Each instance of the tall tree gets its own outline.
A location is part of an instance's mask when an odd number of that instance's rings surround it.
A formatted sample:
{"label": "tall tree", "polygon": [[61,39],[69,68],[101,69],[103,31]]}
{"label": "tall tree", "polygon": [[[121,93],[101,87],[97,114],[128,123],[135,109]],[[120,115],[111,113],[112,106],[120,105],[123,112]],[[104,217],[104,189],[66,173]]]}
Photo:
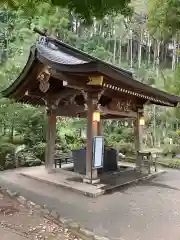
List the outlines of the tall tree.
{"label": "tall tree", "polygon": [[25,8],[32,11],[37,9],[37,5],[40,3],[47,3],[59,6],[64,8],[68,8],[70,12],[72,11],[75,13],[87,23],[92,23],[93,16],[99,19],[103,17],[111,12],[118,12],[122,14],[123,15],[128,15],[133,12],[132,11],[131,7],[129,7],[130,0],[102,0],[104,1],[98,0],[80,0],[82,1],[76,0],[15,0],[17,1],[11,0],[1,0],[1,3],[6,4],[6,3],[10,6],[17,9],[20,8]]}
{"label": "tall tree", "polygon": [[149,26],[152,34],[156,35],[161,38],[169,38],[171,37],[180,30],[180,4],[178,0],[149,0],[148,12]]}

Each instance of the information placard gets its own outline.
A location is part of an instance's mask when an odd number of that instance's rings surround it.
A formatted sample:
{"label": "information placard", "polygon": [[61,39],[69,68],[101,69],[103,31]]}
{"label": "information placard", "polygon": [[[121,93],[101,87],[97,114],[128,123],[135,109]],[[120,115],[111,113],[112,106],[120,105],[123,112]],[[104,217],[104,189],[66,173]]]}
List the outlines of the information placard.
{"label": "information placard", "polygon": [[98,168],[102,168],[103,166],[104,150],[104,140],[103,136],[94,136],[93,139],[93,162],[92,167],[93,169]]}

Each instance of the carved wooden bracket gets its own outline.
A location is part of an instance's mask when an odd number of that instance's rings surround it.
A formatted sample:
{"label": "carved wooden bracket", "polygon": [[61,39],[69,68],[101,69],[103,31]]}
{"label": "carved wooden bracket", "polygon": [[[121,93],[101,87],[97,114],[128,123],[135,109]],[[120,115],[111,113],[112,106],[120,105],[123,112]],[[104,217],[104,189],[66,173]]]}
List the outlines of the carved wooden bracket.
{"label": "carved wooden bracket", "polygon": [[91,101],[92,101],[93,107],[94,110],[98,110],[100,106],[99,101],[101,97],[104,92],[104,90],[91,92],[87,92],[82,90],[83,91],[81,91],[84,97],[85,102],[84,106],[85,104],[85,110],[89,109],[88,108],[88,102]]}
{"label": "carved wooden bracket", "polygon": [[60,98],[56,98],[58,99],[44,99],[45,104],[46,108],[46,110],[47,114],[54,113],[56,113],[60,100]]}

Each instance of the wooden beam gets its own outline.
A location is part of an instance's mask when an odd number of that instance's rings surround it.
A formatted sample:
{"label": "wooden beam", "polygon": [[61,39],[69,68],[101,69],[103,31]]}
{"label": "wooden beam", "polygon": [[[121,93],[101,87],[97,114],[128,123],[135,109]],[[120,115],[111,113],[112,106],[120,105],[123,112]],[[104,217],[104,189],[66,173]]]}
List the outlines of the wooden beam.
{"label": "wooden beam", "polygon": [[72,95],[75,95],[80,93],[78,90],[74,89],[69,89],[67,88],[63,90],[58,93],[53,94],[52,97],[54,97],[58,99],[62,99]]}
{"label": "wooden beam", "polygon": [[74,79],[70,76],[61,72],[56,70],[52,70],[51,72],[52,76],[62,81],[67,82],[67,85],[65,85],[66,87],[73,88],[81,90],[85,88],[89,89],[88,88],[86,85],[86,82],[79,81],[76,79]]}
{"label": "wooden beam", "polygon": [[73,77],[56,70],[52,70],[51,74],[52,74],[53,77],[58,79],[64,82],[64,86],[68,87],[66,88],[71,88],[79,90],[83,90],[88,92],[93,91],[96,89],[100,91],[102,90],[102,86],[96,85],[98,86],[91,85],[87,85],[87,81],[89,80],[88,77],[82,80],[82,77],[79,81],[77,78],[79,77],[77,75],[76,78],[73,78]]}
{"label": "wooden beam", "polygon": [[132,111],[124,112],[113,110],[109,109],[106,107],[104,107],[100,106],[99,108],[100,112],[104,113],[105,114],[112,115],[116,115],[122,117],[122,116],[125,117],[135,118],[137,117],[137,113]]}
{"label": "wooden beam", "polygon": [[[75,104],[70,104],[60,107],[57,108],[57,113],[56,111],[57,116],[75,116],[80,113],[85,113],[86,111],[85,106],[79,106]],[[137,117],[137,113],[132,111],[124,112],[122,112],[111,110],[106,107],[99,106],[99,110],[102,114],[102,117],[105,118],[106,118],[106,115],[112,115],[112,119],[114,114],[115,119],[116,118],[120,117],[121,118],[132,118],[132,119]]]}
{"label": "wooden beam", "polygon": [[58,93],[48,93],[50,92],[45,93],[39,92],[41,91],[36,92],[26,91],[25,95],[29,96],[34,98],[39,97],[45,101],[51,99],[56,100],[54,99],[60,100],[69,96],[79,94],[80,92],[80,91],[76,89],[71,89],[67,88],[62,90]]}
{"label": "wooden beam", "polygon": [[56,111],[57,116],[73,116],[79,113],[85,112],[85,106],[79,106],[75,104],[70,104],[66,105],[62,107],[58,107]]}
{"label": "wooden beam", "polygon": [[101,119],[107,120],[111,120],[109,119],[114,120],[120,120],[118,119],[127,120],[132,119],[133,121],[134,117],[128,117],[113,115],[103,115],[102,114]]}
{"label": "wooden beam", "polygon": [[145,100],[140,98],[138,98],[135,96],[123,93],[124,92],[119,92],[115,90],[107,89],[103,89],[105,90],[104,95],[105,96],[109,97],[110,98],[115,99],[113,98],[117,99],[122,100],[120,99],[129,100],[133,101],[133,104],[137,106],[143,106],[143,105],[145,102]]}

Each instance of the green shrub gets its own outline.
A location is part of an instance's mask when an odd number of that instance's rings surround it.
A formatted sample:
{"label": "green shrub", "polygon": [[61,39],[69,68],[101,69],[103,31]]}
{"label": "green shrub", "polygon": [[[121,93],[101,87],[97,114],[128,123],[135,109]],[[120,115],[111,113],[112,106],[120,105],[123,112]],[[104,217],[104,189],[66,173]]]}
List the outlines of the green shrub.
{"label": "green shrub", "polygon": [[0,136],[0,142],[3,143],[10,143],[10,136]]}
{"label": "green shrub", "polygon": [[167,159],[164,161],[160,160],[162,161],[158,161],[158,163],[165,167],[177,169],[180,169],[180,159],[176,159],[172,158],[173,159]]}
{"label": "green shrub", "polygon": [[15,145],[20,145],[24,144],[24,140],[23,136],[19,135],[15,135],[13,138],[13,142],[11,142]]}
{"label": "green shrub", "polygon": [[39,143],[34,146],[33,147],[31,151],[32,151],[37,158],[44,162],[45,160],[45,155],[46,147],[46,143],[42,142]]}
{"label": "green shrub", "polygon": [[17,157],[18,165],[20,167],[25,167],[38,166],[42,164],[42,161],[35,156],[35,154],[34,154],[26,148],[19,152],[18,153],[16,157]]}
{"label": "green shrub", "polygon": [[24,166],[26,167],[39,166],[43,163],[42,162],[40,159],[29,159],[25,161],[25,165]]}
{"label": "green shrub", "polygon": [[8,143],[0,143],[0,170],[2,170],[10,168],[14,168],[15,166],[15,150],[16,146],[14,144]]}
{"label": "green shrub", "polygon": [[176,154],[180,153],[180,150],[179,145],[175,144],[167,144],[169,145],[164,145],[162,154],[165,156],[171,155],[173,158]]}
{"label": "green shrub", "polygon": [[135,163],[136,162],[136,158],[134,157],[125,157],[125,158],[120,160],[131,163]]}
{"label": "green shrub", "polygon": [[0,142],[5,143],[11,143],[15,145],[20,145],[24,143],[24,139],[23,136],[19,135],[15,135],[14,137],[13,135],[13,142],[10,136],[0,136]]}
{"label": "green shrub", "polygon": [[131,155],[135,153],[135,149],[134,144],[130,143],[120,143],[116,145],[118,147],[120,151],[121,152],[126,155]]}
{"label": "green shrub", "polygon": [[69,151],[71,147],[67,144],[65,138],[63,142],[62,139],[56,143],[55,149],[61,152],[65,152]]}

